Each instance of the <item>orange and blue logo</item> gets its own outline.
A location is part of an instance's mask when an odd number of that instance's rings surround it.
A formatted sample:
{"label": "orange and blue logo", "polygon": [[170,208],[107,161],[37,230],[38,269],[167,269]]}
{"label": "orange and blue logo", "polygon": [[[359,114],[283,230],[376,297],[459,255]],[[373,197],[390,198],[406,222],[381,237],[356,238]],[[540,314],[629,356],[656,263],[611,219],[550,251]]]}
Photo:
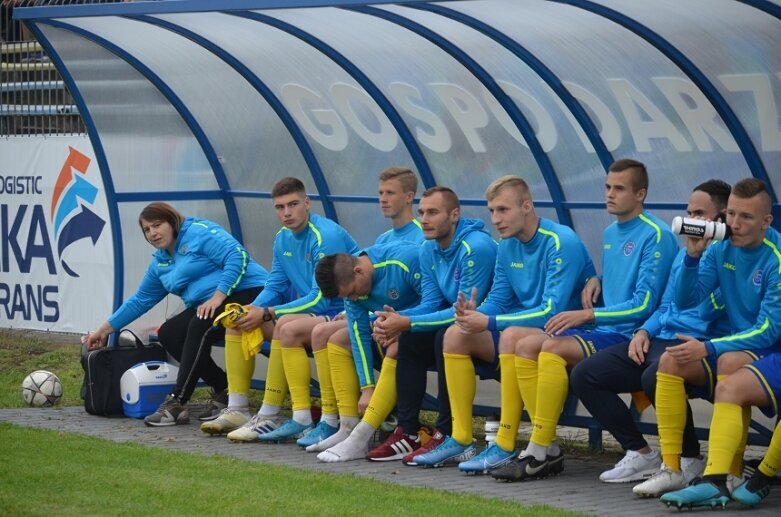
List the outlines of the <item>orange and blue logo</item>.
{"label": "orange and blue logo", "polygon": [[63,253],[71,244],[82,239],[90,238],[95,246],[102,232],[106,222],[88,207],[94,207],[99,189],[85,178],[91,159],[74,148],[69,146],[69,154],[62,167],[55,184],[52,196],[50,217],[52,221],[59,259],[63,269],[72,277],[79,277],[78,273],[71,268],[63,259]]}

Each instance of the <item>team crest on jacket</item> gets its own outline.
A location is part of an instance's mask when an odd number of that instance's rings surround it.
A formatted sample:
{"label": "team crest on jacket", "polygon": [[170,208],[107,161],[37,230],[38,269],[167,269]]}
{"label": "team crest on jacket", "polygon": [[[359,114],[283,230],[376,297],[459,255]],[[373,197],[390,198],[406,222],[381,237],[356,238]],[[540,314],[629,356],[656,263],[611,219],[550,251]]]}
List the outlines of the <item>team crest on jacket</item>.
{"label": "team crest on jacket", "polygon": [[179,252],[183,255],[187,254],[188,248],[187,244],[185,244],[180,248]]}
{"label": "team crest on jacket", "polygon": [[399,297],[399,293],[397,289],[395,288],[390,288],[388,291],[388,298],[394,300],[398,299]]}
{"label": "team crest on jacket", "polygon": [[627,256],[631,255],[635,248],[635,244],[633,241],[629,241],[627,242],[626,242],[623,248],[623,253],[626,257]]}
{"label": "team crest on jacket", "polygon": [[459,282],[461,273],[460,268],[457,267],[454,271],[453,276],[454,281]]}
{"label": "team crest on jacket", "polygon": [[757,269],[752,276],[752,284],[758,287],[761,285],[763,277],[763,270],[761,269]]}

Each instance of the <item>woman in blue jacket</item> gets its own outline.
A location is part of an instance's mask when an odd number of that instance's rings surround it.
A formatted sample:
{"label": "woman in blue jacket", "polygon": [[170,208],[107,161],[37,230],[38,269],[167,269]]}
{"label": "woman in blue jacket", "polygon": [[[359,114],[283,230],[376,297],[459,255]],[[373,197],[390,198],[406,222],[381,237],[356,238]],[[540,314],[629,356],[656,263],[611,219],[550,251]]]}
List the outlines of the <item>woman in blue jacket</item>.
{"label": "woman in blue jacket", "polygon": [[159,338],[168,353],[181,363],[175,388],[154,414],[145,417],[145,424],[152,426],[169,426],[190,422],[186,405],[200,377],[213,389],[212,400],[206,412],[198,418],[206,421],[215,417],[227,401],[227,374],[211,359],[211,343],[225,335],[221,325],[207,335],[214,317],[222,312],[225,304],[235,302],[243,305],[251,303],[263,289],[268,272],[253,260],[245,248],[225,230],[212,221],[184,216],[168,204],[156,201],[144,208],[138,217],[145,239],[157,249],[137,291],[128,299],[95,331],[84,337],[83,342],[91,349],[105,347],[109,334],[124,327],[151,309],[168,294],[180,296],[186,307],[182,312],[163,323],[158,332]]}

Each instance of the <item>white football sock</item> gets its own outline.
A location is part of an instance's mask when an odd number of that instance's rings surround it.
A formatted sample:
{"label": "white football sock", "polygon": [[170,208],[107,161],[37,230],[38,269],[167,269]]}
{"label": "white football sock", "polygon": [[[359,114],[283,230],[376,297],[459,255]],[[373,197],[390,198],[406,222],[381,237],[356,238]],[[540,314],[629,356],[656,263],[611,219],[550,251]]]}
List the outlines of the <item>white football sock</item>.
{"label": "white football sock", "polygon": [[341,419],[337,433],[319,442],[309,446],[305,450],[308,452],[322,452],[342,442],[348,438],[352,431],[359,421],[358,417],[347,417]]}
{"label": "white football sock", "polygon": [[362,421],[357,425],[348,438],[334,446],[318,454],[317,460],[330,463],[343,462],[365,458],[368,451],[368,447],[375,430],[370,424]]}

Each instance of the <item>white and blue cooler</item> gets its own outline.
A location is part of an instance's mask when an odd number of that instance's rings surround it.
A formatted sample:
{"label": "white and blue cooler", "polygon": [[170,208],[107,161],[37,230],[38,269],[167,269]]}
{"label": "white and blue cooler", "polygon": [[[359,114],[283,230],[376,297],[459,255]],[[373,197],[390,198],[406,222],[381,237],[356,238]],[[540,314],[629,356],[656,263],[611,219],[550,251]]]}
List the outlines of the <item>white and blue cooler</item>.
{"label": "white and blue cooler", "polygon": [[155,412],[167,395],[173,391],[178,373],[178,367],[169,363],[160,361],[150,361],[134,365],[123,374],[120,380],[120,389],[125,416],[136,418],[142,418]]}

